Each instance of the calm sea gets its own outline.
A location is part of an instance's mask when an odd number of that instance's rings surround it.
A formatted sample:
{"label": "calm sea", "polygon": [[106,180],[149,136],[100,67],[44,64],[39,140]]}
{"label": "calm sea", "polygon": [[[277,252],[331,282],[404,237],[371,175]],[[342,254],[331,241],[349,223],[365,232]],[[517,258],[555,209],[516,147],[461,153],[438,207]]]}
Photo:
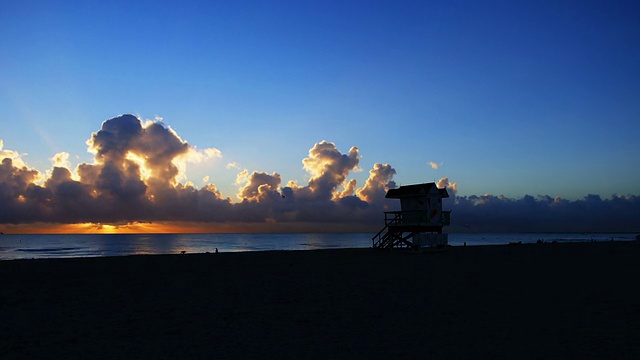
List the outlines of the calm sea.
{"label": "calm sea", "polygon": [[[346,248],[367,248],[372,246],[371,233],[305,233],[261,234],[102,234],[80,235],[18,235],[8,234],[0,235],[0,260],[43,258],[87,257],[106,256],[120,256],[140,254],[175,254],[183,252],[194,253],[214,252],[216,248],[221,252],[284,250],[304,250]],[[550,233],[454,233],[449,235],[449,243],[454,246],[467,245],[484,245],[507,244],[511,242],[534,243],[539,239],[549,242],[553,241],[564,242],[593,241],[631,241],[635,239],[636,234],[605,233],[591,234],[569,233],[554,234]]]}

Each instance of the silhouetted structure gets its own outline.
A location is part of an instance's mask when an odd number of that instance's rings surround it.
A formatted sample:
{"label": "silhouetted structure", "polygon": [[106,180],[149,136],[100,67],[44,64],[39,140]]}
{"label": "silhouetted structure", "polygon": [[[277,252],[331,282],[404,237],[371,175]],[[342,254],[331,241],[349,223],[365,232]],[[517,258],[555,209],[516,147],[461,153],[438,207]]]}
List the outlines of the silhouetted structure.
{"label": "silhouetted structure", "polygon": [[410,247],[417,250],[421,248],[434,248],[443,247],[448,244],[448,236],[442,232],[443,227],[450,224],[450,211],[442,211],[442,199],[449,197],[446,188],[439,189],[434,182],[428,183],[404,186],[396,189],[389,189],[385,197],[401,199],[401,211],[385,212],[385,227],[372,238],[374,248]]}

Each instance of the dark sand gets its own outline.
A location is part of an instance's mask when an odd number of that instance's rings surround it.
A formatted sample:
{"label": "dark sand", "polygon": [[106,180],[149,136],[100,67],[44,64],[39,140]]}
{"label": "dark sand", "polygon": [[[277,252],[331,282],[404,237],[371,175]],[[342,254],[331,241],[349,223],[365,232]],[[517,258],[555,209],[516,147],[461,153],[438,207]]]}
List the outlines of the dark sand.
{"label": "dark sand", "polygon": [[640,242],[596,243],[466,247],[454,247],[440,253],[418,253],[366,249],[123,257],[50,260],[0,261],[0,359],[51,358],[114,358],[147,359],[172,358],[242,359],[251,358],[411,358],[543,358],[630,358],[640,359]]}

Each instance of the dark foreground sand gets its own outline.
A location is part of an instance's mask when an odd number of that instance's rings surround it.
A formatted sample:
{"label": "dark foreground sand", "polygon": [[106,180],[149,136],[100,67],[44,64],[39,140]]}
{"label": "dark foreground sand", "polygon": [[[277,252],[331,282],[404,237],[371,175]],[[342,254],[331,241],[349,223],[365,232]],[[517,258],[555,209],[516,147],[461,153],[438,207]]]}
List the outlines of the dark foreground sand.
{"label": "dark foreground sand", "polygon": [[0,266],[0,359],[52,358],[123,359],[196,358],[218,359],[275,358],[411,358],[542,358],[619,358],[640,359],[640,242],[557,244],[447,248],[446,252],[417,254],[404,251],[378,251],[370,249],[125,257],[53,260],[1,261]]}

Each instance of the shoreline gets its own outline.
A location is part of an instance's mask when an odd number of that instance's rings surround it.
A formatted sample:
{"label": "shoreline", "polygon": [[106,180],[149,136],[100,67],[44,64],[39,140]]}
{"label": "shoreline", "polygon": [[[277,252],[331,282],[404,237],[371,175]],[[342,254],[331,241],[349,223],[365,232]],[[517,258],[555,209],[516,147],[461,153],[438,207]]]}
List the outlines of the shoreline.
{"label": "shoreline", "polygon": [[[70,255],[64,254],[58,256],[54,255],[40,255],[40,251],[50,252],[80,249],[77,243],[72,243],[70,248],[63,244],[61,248],[51,247],[38,247],[32,248],[28,245],[24,248],[11,249],[10,251],[24,251],[26,255],[34,251],[34,256],[30,257],[28,256],[18,257],[9,252],[9,257],[4,257],[0,256],[0,262],[5,261],[28,260],[63,259],[116,257],[125,256],[166,255],[183,255],[179,249],[176,249],[172,252],[163,252],[157,253],[151,252],[131,253],[131,249],[127,249],[121,254]],[[504,246],[525,245],[577,244],[584,243],[629,243],[638,242],[639,235],[634,239],[630,238],[606,239],[573,239],[569,238],[557,239],[552,240],[539,238],[535,240],[531,238],[524,241],[521,240],[509,242],[491,242],[483,243],[460,241],[447,245],[447,248],[465,247]],[[220,253],[270,252],[287,251],[311,251],[334,250],[365,249],[373,249],[369,244],[368,246],[357,246],[314,248],[303,249],[297,248],[267,249],[220,249]],[[202,249],[207,251],[187,251],[186,255],[207,254],[213,254],[216,250],[216,244],[212,243],[210,247]],[[422,249],[417,252],[430,252],[434,249]],[[538,235],[545,235],[542,233],[532,233]],[[626,235],[631,235],[631,233],[619,233]],[[168,236],[174,236],[171,234],[164,234]],[[190,245],[186,245],[187,250]],[[402,251],[405,249],[398,249],[397,250]]]}
{"label": "shoreline", "polygon": [[546,244],[457,246],[433,253],[363,248],[308,250],[280,250],[178,255],[141,255],[0,261],[0,275],[4,283],[0,291],[0,350],[6,359],[61,356],[95,358],[262,358],[266,357],[343,358],[365,357],[370,358],[496,358],[640,358],[640,300],[636,272],[640,257],[639,242],[544,243]]}

